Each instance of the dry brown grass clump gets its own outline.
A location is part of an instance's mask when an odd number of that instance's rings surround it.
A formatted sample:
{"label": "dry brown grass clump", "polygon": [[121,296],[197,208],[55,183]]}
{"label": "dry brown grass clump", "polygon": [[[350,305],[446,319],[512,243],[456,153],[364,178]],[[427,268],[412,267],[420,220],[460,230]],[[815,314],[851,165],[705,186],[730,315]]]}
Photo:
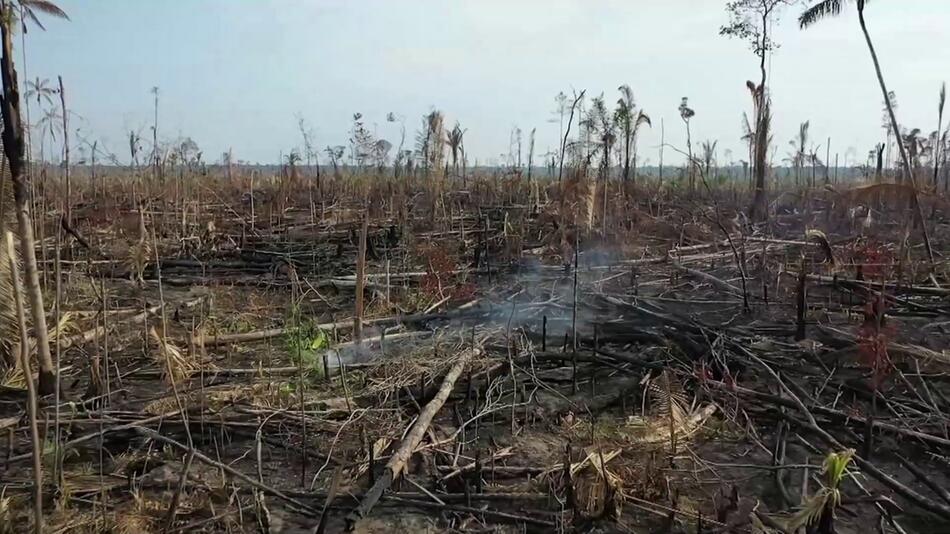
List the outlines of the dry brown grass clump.
{"label": "dry brown grass clump", "polygon": [[[11,275],[10,264],[6,246],[0,246],[0,361],[8,367],[14,367],[17,358],[15,350],[19,342],[19,330],[17,321],[13,291],[13,280]],[[4,240],[5,231],[15,232],[16,221],[13,206],[12,183],[4,164],[4,171],[0,176],[0,241]]]}
{"label": "dry brown grass clump", "polygon": [[154,354],[156,361],[162,370],[164,379],[170,383],[179,383],[200,370],[200,364],[191,356],[168,340],[166,336],[160,334],[155,327],[151,327],[149,331],[150,337],[157,346],[157,350]]}

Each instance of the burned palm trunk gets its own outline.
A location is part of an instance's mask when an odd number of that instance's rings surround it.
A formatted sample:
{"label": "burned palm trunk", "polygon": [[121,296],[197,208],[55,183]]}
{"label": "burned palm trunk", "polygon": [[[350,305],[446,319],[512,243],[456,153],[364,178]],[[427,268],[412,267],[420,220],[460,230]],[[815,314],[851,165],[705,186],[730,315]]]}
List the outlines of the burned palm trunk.
{"label": "burned palm trunk", "polygon": [[30,305],[40,370],[39,377],[39,392],[45,395],[55,391],[55,378],[49,345],[45,313],[35,251],[35,245],[29,205],[29,191],[25,173],[25,145],[20,114],[20,98],[13,60],[11,36],[7,10],[13,9],[5,3],[0,3],[0,34],[3,50],[0,59],[0,69],[2,76],[3,92],[0,96],[0,106],[2,110],[3,128],[2,139],[4,152],[8,160],[12,185],[16,218],[18,223],[23,260],[27,297]]}
{"label": "burned palm trunk", "polygon": [[806,336],[807,295],[807,274],[806,270],[807,266],[807,262],[804,256],[801,262],[797,288],[796,311],[796,331],[795,338],[797,341],[804,340]]}
{"label": "burned palm trunk", "polygon": [[770,105],[763,85],[759,89],[757,105],[756,133],[754,169],[754,195],[752,208],[750,212],[750,219],[757,223],[768,219],[768,207],[766,187],[769,135],[771,124],[771,116]]}

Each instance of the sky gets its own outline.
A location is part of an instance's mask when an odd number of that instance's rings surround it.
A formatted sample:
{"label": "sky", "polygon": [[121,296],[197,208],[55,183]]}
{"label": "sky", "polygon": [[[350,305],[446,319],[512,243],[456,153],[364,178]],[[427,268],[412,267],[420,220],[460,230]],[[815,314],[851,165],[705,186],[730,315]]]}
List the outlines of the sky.
{"label": "sky", "polygon": [[[27,68],[18,63],[21,80],[63,77],[73,136],[97,141],[127,163],[129,130],[151,140],[154,86],[159,88],[159,139],[170,142],[187,135],[196,141],[210,163],[231,148],[236,159],[270,164],[302,143],[297,118],[304,118],[318,147],[346,144],[353,113],[360,112],[377,135],[399,146],[400,124],[385,121],[389,111],[404,119],[408,146],[424,115],[435,108],[445,112],[446,126],[462,125],[468,154],[481,163],[497,162],[508,152],[511,129],[536,130],[538,154],[559,146],[555,95],[582,89],[616,103],[618,85],[628,84],[654,125],[640,133],[640,163],[657,164],[662,121],[666,143],[685,149],[685,128],[676,109],[685,95],[696,114],[691,123],[693,141],[718,140],[720,162],[743,158],[742,111],[752,113],[746,80],[758,80],[758,62],[746,43],[719,36],[719,27],[729,20],[721,0],[57,0],[71,21],[44,19],[46,32],[31,28],[26,37]],[[785,155],[800,123],[809,119],[813,141],[823,155],[829,136],[832,154],[861,160],[881,137],[882,96],[853,5],[839,17],[800,32],[795,22],[803,4],[788,6],[773,29],[780,47],[772,54],[769,67],[778,163]],[[937,128],[937,97],[940,84],[950,76],[950,50],[942,30],[950,16],[950,0],[881,0],[869,3],[865,16],[890,89],[897,93],[899,123],[929,133]],[[683,159],[666,149],[664,159],[671,165]],[[31,119],[41,116],[34,102]]]}

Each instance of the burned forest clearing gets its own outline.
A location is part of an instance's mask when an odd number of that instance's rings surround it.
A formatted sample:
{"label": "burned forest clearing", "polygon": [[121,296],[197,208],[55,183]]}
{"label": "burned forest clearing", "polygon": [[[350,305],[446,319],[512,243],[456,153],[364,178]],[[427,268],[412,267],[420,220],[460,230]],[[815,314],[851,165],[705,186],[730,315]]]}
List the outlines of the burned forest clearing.
{"label": "burned forest clearing", "polygon": [[[782,0],[729,1],[721,34],[752,44],[756,79],[743,86],[746,161],[720,159],[716,143],[692,138],[703,117],[684,96],[666,103],[676,121],[651,118],[623,84],[612,97],[573,90],[556,98],[557,146],[543,154],[516,126],[504,161],[478,164],[465,148],[466,130],[434,108],[408,134],[405,118],[390,112],[384,122],[399,132],[398,148],[381,137],[372,118],[353,114],[346,146],[315,147],[312,129],[299,117],[300,143],[273,165],[239,162],[230,149],[211,164],[190,137],[167,140],[159,130],[159,87],[153,88],[154,120],[147,134],[131,130],[126,154],[117,155],[72,123],[70,84],[23,76],[19,31],[67,15],[50,1],[1,0],[3,153],[0,196],[0,533],[583,532],[809,534],[950,532],[950,182],[942,89],[934,135],[901,126],[865,21],[865,1],[811,1],[797,19],[800,29],[840,13],[862,30],[885,109],[885,139],[864,161],[844,163],[810,139],[810,122],[801,123],[785,161],[775,155],[770,72],[772,19],[792,5]],[[662,139],[656,147],[636,144],[647,129]]]}

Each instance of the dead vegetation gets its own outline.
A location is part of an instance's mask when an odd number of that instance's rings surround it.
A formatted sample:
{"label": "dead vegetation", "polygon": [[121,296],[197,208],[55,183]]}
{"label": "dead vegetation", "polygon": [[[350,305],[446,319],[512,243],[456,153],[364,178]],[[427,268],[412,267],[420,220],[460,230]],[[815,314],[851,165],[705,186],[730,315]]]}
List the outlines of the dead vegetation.
{"label": "dead vegetation", "polygon": [[[278,181],[254,184],[254,216],[239,190],[213,174],[178,184],[215,190],[196,211],[159,200],[123,204],[121,183],[94,195],[75,175],[73,187],[87,199],[71,213],[90,250],[63,236],[42,244],[60,251],[60,320],[50,335],[60,363],[61,403],[42,396],[38,416],[42,448],[45,528],[51,532],[295,531],[356,529],[588,531],[761,532],[857,528],[860,518],[880,516],[890,530],[921,531],[925,522],[950,518],[941,471],[947,468],[945,328],[947,282],[941,262],[931,273],[920,248],[906,239],[906,203],[878,203],[870,232],[852,232],[850,206],[868,204],[864,186],[840,186],[823,194],[798,195],[794,213],[775,212],[767,225],[718,224],[751,194],[728,186],[697,195],[648,183],[623,189],[615,180],[599,183],[573,168],[560,187],[553,186],[532,205],[517,204],[508,192],[533,190],[523,175],[478,173],[467,178],[468,190],[449,176],[441,187],[456,199],[437,221],[410,201],[429,189],[425,178],[322,178],[333,207],[312,211],[306,174],[291,191]],[[32,482],[23,377],[4,380],[1,422],[8,431],[2,515],[6,525],[28,522]],[[349,193],[354,179],[362,191],[400,190],[369,212]],[[934,198],[932,228],[938,251],[948,239],[942,204]],[[119,239],[151,250],[135,265],[113,252]],[[355,290],[363,285],[362,339],[353,337]],[[110,221],[131,221],[125,237],[100,217],[108,205]],[[365,268],[358,269],[362,233],[366,234]],[[137,191],[164,187],[145,176]]]}
{"label": "dead vegetation", "polygon": [[[697,114],[683,97],[679,110],[686,132],[686,166],[653,174],[637,164],[636,130],[653,125],[626,85],[612,114],[602,94],[585,107],[585,91],[558,98],[563,135],[542,176],[534,165],[534,131],[523,166],[520,129],[513,130],[511,162],[500,168],[468,168],[461,125],[450,130],[438,109],[424,115],[413,150],[404,149],[405,130],[396,155],[354,115],[348,166],[342,146],[326,147],[333,174],[322,170],[302,119],[303,150],[294,149],[274,168],[235,164],[230,150],[219,165],[207,165],[191,139],[160,147],[156,111],[152,153],[143,157],[140,135],[130,132],[128,166],[70,165],[67,140],[62,169],[26,157],[10,37],[12,17],[0,16],[3,39],[4,180],[0,187],[0,427],[3,432],[0,532],[92,533],[413,531],[490,532],[798,533],[947,531],[950,524],[950,388],[948,382],[950,210],[939,187],[938,150],[933,150],[934,183],[915,182],[922,144],[902,157],[903,169],[857,172],[819,184],[816,150],[806,151],[807,121],[799,131],[792,185],[768,159],[772,107],[766,83],[769,19],[783,0],[745,0],[728,4],[736,18],[722,33],[754,39],[762,80],[747,83],[753,102],[748,183],[714,164],[716,142],[704,141],[702,158],[693,154],[690,123]],[[18,16],[62,13],[47,1],[18,0]],[[830,0],[803,14],[803,26],[842,9]],[[762,34],[749,27],[749,10],[761,9]],[[809,160],[812,181],[800,181]]]}

